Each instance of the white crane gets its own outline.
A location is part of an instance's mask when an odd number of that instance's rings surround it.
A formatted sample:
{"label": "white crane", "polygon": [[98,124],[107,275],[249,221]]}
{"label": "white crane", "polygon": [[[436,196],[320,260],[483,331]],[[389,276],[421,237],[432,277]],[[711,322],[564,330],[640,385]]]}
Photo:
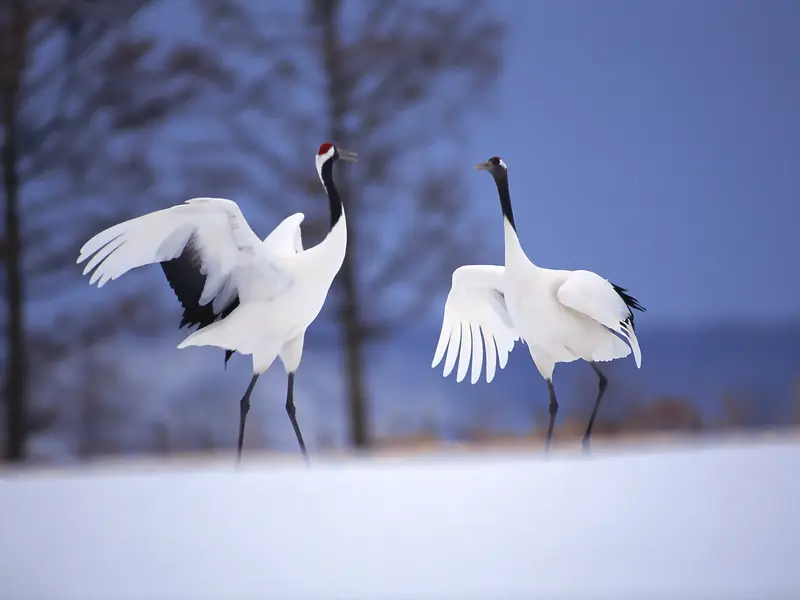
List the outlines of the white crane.
{"label": "white crane", "polygon": [[641,352],[634,329],[633,309],[646,310],[627,291],[593,272],[544,269],[533,264],[521,248],[515,226],[509,190],[507,166],[501,158],[496,156],[474,167],[489,172],[495,179],[504,220],[505,244],[505,266],[483,265],[463,265],[453,273],[451,289],[445,304],[442,327],[431,367],[436,367],[447,354],[442,375],[448,376],[458,361],[457,382],[463,380],[472,361],[471,383],[479,381],[485,348],[487,383],[494,378],[497,362],[503,369],[516,341],[521,338],[528,346],[532,358],[548,387],[550,416],[545,449],[549,450],[558,405],[552,381],[555,364],[583,359],[591,365],[598,377],[598,393],[583,440],[583,447],[587,449],[596,415],[608,381],[597,363],[627,357],[632,351],[638,369],[641,365]]}
{"label": "white crane", "polygon": [[307,452],[297,420],[293,395],[294,377],[301,360],[305,331],[321,311],[330,287],[344,260],[347,243],[347,232],[344,208],[333,178],[333,165],[337,159],[356,161],[356,153],[323,143],[316,154],[316,170],[328,196],[330,208],[330,230],[324,240],[312,248],[303,250],[300,227],[305,215],[298,212],[287,217],[263,241],[252,231],[235,201],[218,198],[195,198],[178,205],[129,220],[104,230],[89,240],[81,249],[78,264],[91,257],[83,274],[93,271],[89,282],[99,288],[134,268],[158,262],[184,310],[180,326],[199,326],[177,346],[214,346],[226,349],[225,364],[233,352],[252,355],[253,376],[241,401],[237,463],[241,458],[246,417],[250,407],[250,396],[259,377],[279,357],[288,376],[286,409],[303,455],[307,461]]}

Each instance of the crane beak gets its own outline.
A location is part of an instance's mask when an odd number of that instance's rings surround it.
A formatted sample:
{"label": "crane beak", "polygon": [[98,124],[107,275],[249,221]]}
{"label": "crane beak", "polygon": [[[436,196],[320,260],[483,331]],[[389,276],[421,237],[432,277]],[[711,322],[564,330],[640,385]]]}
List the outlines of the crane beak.
{"label": "crane beak", "polygon": [[475,165],[474,167],[476,170],[483,171],[488,171],[491,169],[492,165],[488,161],[486,162],[480,163]]}
{"label": "crane beak", "polygon": [[357,162],[357,153],[349,150],[338,148],[338,154],[340,159],[350,162]]}

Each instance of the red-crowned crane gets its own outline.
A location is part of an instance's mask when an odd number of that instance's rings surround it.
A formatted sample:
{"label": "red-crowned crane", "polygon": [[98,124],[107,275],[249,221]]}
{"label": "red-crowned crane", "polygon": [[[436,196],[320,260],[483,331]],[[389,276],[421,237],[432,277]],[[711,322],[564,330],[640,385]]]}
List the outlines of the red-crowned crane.
{"label": "red-crowned crane", "polygon": [[480,377],[485,347],[487,383],[494,378],[497,363],[503,368],[516,341],[521,338],[528,346],[532,358],[548,387],[550,416],[545,448],[549,451],[558,405],[552,380],[555,364],[583,359],[591,365],[598,378],[598,393],[583,440],[583,447],[587,450],[593,426],[608,380],[597,363],[627,357],[632,350],[637,367],[641,367],[641,352],[634,328],[633,310],[646,310],[626,290],[589,271],[550,270],[533,264],[522,249],[517,235],[511,204],[507,166],[499,156],[474,166],[491,174],[497,186],[503,217],[505,237],[505,266],[469,265],[460,267],[453,273],[451,289],[445,304],[442,328],[431,367],[436,367],[446,355],[443,373],[447,377],[458,362],[457,381],[463,380],[472,361],[471,383],[476,383]]}
{"label": "red-crowned crane", "polygon": [[300,364],[306,330],[319,314],[332,283],[344,260],[347,244],[347,230],[344,208],[333,178],[333,165],[337,160],[356,161],[355,153],[324,142],[316,154],[316,168],[330,204],[330,229],[324,240],[312,248],[303,249],[300,227],[305,215],[299,212],[289,216],[262,241],[252,230],[235,201],[218,198],[195,198],[178,205],[123,222],[97,234],[81,248],[78,264],[90,258],[83,274],[91,273],[90,283],[99,287],[137,267],[159,262],[170,285],[184,309],[180,326],[199,327],[177,346],[215,346],[226,350],[225,363],[234,352],[252,356],[253,376],[241,400],[237,463],[241,458],[246,417],[250,407],[250,397],[259,377],[279,357],[288,376],[286,409],[305,460],[308,453],[297,421],[293,393],[295,373]]}

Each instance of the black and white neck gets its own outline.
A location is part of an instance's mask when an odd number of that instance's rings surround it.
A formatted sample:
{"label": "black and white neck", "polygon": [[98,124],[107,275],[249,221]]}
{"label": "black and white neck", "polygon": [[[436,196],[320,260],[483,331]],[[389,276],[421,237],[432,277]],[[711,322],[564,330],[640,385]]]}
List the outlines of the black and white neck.
{"label": "black and white neck", "polygon": [[333,178],[333,165],[339,157],[336,149],[331,143],[326,143],[321,145],[318,153],[316,157],[316,166],[319,177],[325,189],[329,199],[330,213],[330,230],[332,230],[339,221],[343,214],[343,205],[337,188]]}
{"label": "black and white neck", "polygon": [[504,164],[498,168],[494,168],[491,172],[497,186],[502,212],[504,217],[512,228],[516,233],[516,229],[511,201],[509,187],[508,175]]}
{"label": "black and white neck", "polygon": [[505,252],[505,258],[506,268],[512,269],[532,264],[525,254],[520,245],[518,237],[511,203],[507,167],[504,161],[497,155],[485,162],[476,165],[476,169],[490,172],[496,184],[504,220]]}

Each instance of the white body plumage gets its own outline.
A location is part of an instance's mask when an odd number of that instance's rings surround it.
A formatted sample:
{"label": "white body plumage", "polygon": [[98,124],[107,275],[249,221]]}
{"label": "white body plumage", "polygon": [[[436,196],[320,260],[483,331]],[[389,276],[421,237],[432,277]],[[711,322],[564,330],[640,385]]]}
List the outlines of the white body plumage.
{"label": "white body plumage", "polygon": [[[471,365],[471,382],[476,383],[480,377],[485,355],[486,381],[491,382],[495,375],[497,366],[505,367],[508,355],[517,340],[522,339],[527,345],[538,370],[545,379],[552,379],[555,363],[581,360],[603,362],[625,357],[633,351],[637,367],[641,367],[641,353],[634,330],[628,323],[630,309],[608,281],[593,272],[544,269],[533,264],[522,251],[513,228],[506,222],[506,266],[470,265],[461,267],[454,272],[452,285],[445,307],[445,315],[432,366],[437,366],[446,355],[443,375],[448,376],[457,364],[457,382],[464,379]],[[629,344],[612,332],[622,334]]]}

